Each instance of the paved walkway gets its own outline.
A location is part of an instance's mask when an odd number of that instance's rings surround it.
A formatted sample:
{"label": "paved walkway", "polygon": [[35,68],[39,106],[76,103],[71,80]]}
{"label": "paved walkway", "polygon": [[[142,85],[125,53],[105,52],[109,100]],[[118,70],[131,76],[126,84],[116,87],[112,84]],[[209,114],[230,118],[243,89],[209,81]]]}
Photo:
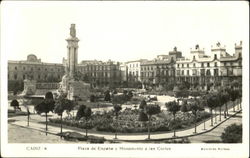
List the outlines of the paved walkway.
{"label": "paved walkway", "polygon": [[[215,123],[215,115],[213,119],[214,121],[214,126],[210,126],[211,122],[209,118],[206,122],[205,120],[206,129],[204,131],[204,123],[199,124],[197,127],[197,133],[194,133],[194,128],[192,128],[184,130],[176,131],[176,137],[173,137],[173,132],[159,133],[161,134],[157,133],[158,134],[151,133],[150,140],[164,140],[178,138],[187,137],[202,134],[210,131],[217,127],[224,122],[229,119],[236,114],[242,110],[237,110],[237,105],[235,109],[237,111],[233,112],[233,108],[229,109],[229,117],[225,118],[224,117],[224,116],[221,117],[222,121],[219,121],[219,116],[217,116],[217,123]],[[43,124],[36,122],[30,122],[30,126],[27,126],[27,121],[25,120],[17,120],[9,123],[20,126],[37,130],[45,132],[45,124]],[[117,137],[118,139],[116,140],[125,141],[143,141],[147,140],[148,136],[147,134],[135,135],[131,134],[127,135],[123,134],[119,134]],[[89,132],[88,135],[92,135],[96,136],[103,137],[107,140],[113,140],[114,138],[114,133],[106,134],[97,133],[93,133]],[[60,127],[57,127],[49,125],[48,128],[48,133],[52,134],[56,134],[60,132]],[[68,129],[64,127],[63,132],[69,131],[70,132],[74,132],[74,130]],[[77,131],[77,132],[82,134],[85,135],[85,129],[81,132]],[[13,117],[8,120],[12,119],[16,119]]]}

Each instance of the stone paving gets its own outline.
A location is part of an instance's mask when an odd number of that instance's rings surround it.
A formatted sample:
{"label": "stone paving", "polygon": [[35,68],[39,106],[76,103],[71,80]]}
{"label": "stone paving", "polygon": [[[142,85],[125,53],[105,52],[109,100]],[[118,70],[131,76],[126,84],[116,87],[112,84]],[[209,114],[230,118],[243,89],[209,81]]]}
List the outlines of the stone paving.
{"label": "stone paving", "polygon": [[[215,123],[215,118],[213,118],[214,120],[214,124],[213,126],[209,125],[211,124],[211,120],[209,118],[205,123],[206,127],[204,131],[204,123],[197,125],[197,131],[198,132],[194,133],[194,128],[192,128],[184,130],[176,131],[176,137],[173,137],[173,132],[159,133],[151,133],[150,140],[163,140],[179,138],[192,136],[197,135],[199,135],[210,131],[214,129],[230,118],[235,115],[242,111],[239,109],[235,108],[236,110],[234,113],[232,108],[230,109],[229,110],[229,117],[225,118],[224,117],[224,116],[221,117],[221,121],[219,121],[219,116],[217,116],[217,123]],[[23,118],[24,119],[19,119],[22,117],[16,118],[18,117],[13,117],[8,120],[12,119],[16,120],[10,123],[15,125],[45,132],[45,125],[41,123],[37,122],[30,122],[29,126],[27,126],[26,116],[22,116]],[[128,135],[124,134],[120,134],[116,137],[119,138],[116,140],[125,141],[132,141],[130,142],[137,141],[143,141],[148,140],[148,135],[146,134],[130,134]],[[114,138],[114,133],[107,134],[97,133],[93,133],[89,132],[88,135],[92,135],[96,136],[103,137],[107,140],[113,140]],[[61,128],[53,126],[48,126],[48,133],[55,134],[59,133]],[[63,130],[64,132],[69,131],[69,132],[73,132],[75,130],[69,129],[68,129],[64,127]],[[85,135],[85,130],[81,131],[83,132],[76,131],[78,132],[84,135]],[[36,117],[38,116],[32,115],[30,116],[32,117]]]}

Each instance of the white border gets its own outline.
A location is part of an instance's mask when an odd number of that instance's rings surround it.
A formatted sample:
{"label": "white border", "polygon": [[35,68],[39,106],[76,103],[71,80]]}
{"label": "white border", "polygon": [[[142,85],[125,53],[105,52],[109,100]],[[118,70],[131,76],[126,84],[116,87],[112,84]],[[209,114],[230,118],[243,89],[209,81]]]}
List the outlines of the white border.
{"label": "white border", "polygon": [[[1,40],[1,107],[1,156],[6,157],[74,157],[228,157],[226,158],[246,157],[250,154],[248,153],[249,141],[249,73],[249,37],[247,33],[243,40],[243,99],[243,144],[99,144],[32,144],[9,144],[7,138],[8,140],[7,115],[7,74],[7,52],[3,52],[4,42],[5,41]],[[115,148],[124,147],[141,147],[146,148],[151,147],[162,147],[171,148],[171,150],[139,151],[141,150],[134,151],[130,151],[118,150],[110,151],[90,150],[88,151],[78,150],[78,147],[111,147]],[[30,151],[26,148],[33,146],[38,146],[42,148],[46,147],[48,150]],[[225,150],[219,151],[218,148],[227,148],[231,150]],[[1,18],[1,25],[3,25],[5,20],[9,20]],[[1,39],[4,39],[3,35],[3,31],[1,27]],[[247,18],[246,23],[249,29],[249,22]],[[203,148],[210,149],[212,150],[200,150]]]}

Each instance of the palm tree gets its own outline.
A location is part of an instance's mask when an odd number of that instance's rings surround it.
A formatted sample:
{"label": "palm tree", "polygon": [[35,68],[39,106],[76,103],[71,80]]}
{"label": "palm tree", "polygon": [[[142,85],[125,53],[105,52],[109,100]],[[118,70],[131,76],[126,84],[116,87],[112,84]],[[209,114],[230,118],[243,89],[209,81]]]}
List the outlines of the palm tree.
{"label": "palm tree", "polygon": [[[180,106],[179,105],[176,101],[171,101],[173,102],[169,102],[165,104],[167,108],[167,110],[173,114],[174,118],[174,122],[175,124],[175,119],[176,113],[180,110]],[[175,128],[174,126],[174,137],[176,137]]]}
{"label": "palm tree", "polygon": [[51,110],[51,113],[54,109],[55,105],[55,103],[52,92],[47,92],[45,95],[45,99],[39,104],[35,106],[35,110],[36,110],[38,114],[45,113],[46,121],[46,134],[47,136],[48,126],[47,115]]}
{"label": "palm tree", "polygon": [[150,139],[150,129],[151,119],[152,115],[153,115],[157,114],[161,112],[160,106],[156,104],[150,104],[145,107],[146,113],[148,116],[148,139]]}
{"label": "palm tree", "polygon": [[60,133],[61,131],[61,138],[62,136],[62,117],[63,113],[65,110],[70,111],[74,108],[74,104],[73,101],[67,99],[65,95],[61,95],[56,101],[55,103],[55,107],[54,112],[59,115],[61,120],[61,124],[60,129],[61,127]]}

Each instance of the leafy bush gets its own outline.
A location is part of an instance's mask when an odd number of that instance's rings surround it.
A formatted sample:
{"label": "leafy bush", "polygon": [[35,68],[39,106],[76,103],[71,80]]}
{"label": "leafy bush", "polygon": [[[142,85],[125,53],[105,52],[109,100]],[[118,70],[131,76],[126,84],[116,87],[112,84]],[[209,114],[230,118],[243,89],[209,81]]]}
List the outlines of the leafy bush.
{"label": "leafy bush", "polygon": [[231,125],[226,128],[225,129],[221,136],[222,142],[225,143],[242,143],[242,124],[238,125],[237,124],[233,124]]}

